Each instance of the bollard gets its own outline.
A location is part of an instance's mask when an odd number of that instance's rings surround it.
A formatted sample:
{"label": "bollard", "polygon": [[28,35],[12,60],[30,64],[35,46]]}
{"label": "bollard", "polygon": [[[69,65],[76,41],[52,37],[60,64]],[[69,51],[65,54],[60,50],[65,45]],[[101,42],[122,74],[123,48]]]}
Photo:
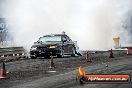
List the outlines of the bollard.
{"label": "bollard", "polygon": [[131,49],[132,48],[127,48],[127,55],[131,55],[131,51],[132,53]]}
{"label": "bollard", "polygon": [[87,62],[91,62],[92,61],[91,58],[90,54],[87,52],[85,56],[85,59]]}
{"label": "bollard", "polygon": [[110,53],[109,59],[110,58],[114,58],[113,54],[113,50],[111,48]]}
{"label": "bollard", "polygon": [[53,57],[51,54],[50,58],[51,56],[50,63],[50,67],[48,68],[55,68]]}
{"label": "bollard", "polygon": [[6,77],[6,71],[5,64],[6,63],[2,62],[2,68],[0,70],[0,79],[5,79],[9,77]]}

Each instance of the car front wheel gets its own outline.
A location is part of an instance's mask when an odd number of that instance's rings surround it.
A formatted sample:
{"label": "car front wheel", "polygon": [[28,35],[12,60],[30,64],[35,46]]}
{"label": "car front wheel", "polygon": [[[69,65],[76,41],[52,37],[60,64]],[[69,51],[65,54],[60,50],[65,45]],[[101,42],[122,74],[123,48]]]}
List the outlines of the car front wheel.
{"label": "car front wheel", "polygon": [[63,58],[64,56],[64,52],[62,48],[60,55],[59,53],[57,56],[59,58]]}

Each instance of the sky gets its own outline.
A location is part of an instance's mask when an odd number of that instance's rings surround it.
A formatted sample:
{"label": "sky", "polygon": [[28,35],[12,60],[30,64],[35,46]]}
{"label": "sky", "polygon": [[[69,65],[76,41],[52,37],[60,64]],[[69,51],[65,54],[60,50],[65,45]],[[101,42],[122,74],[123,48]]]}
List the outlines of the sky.
{"label": "sky", "polygon": [[68,36],[74,41],[77,41],[78,45],[79,46],[81,50],[96,50],[111,49],[113,46],[113,37],[115,36],[119,36],[121,44],[131,43],[132,42],[131,31],[131,25],[130,27],[131,19],[131,11],[132,7],[131,6],[132,0],[0,0],[0,12],[1,10],[0,17],[8,18],[7,22],[11,25],[10,26],[9,30],[14,39],[14,43],[19,46],[23,46],[27,49],[29,49],[34,42],[40,37],[44,35],[49,34],[62,33],[62,31],[65,31]]}

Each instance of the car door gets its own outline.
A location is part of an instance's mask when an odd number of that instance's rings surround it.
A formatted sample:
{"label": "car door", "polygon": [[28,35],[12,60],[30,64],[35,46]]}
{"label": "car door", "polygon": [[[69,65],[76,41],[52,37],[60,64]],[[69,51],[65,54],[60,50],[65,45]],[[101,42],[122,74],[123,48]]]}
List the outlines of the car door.
{"label": "car door", "polygon": [[63,36],[63,42],[64,40],[63,45],[64,54],[71,54],[72,52],[73,46],[73,42],[69,40],[67,36]]}
{"label": "car door", "polygon": [[68,46],[68,53],[71,54],[73,53],[74,44],[72,40],[67,36],[66,39],[67,37],[68,44],[67,42]]}

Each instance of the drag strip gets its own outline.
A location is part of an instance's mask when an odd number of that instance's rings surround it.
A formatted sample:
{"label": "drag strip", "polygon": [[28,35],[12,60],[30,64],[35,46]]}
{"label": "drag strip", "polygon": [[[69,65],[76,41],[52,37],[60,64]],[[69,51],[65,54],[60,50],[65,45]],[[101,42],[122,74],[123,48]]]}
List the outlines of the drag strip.
{"label": "drag strip", "polygon": [[[22,84],[21,84],[17,86],[13,86],[10,88],[54,88],[52,87],[57,88],[78,88],[76,87],[81,88],[86,88],[90,87],[95,88],[101,88],[103,87],[112,88],[113,86],[119,88],[130,88],[132,87],[132,83],[130,84],[121,84],[123,85],[117,84],[98,84],[100,85],[96,84],[85,84],[82,86],[78,85],[75,80],[76,80],[75,77],[76,79],[76,74],[75,70],[64,74],[60,74],[55,76],[46,77],[36,80]],[[85,68],[88,71],[86,72],[93,73],[97,73],[101,71],[107,71],[103,73],[115,73],[124,71],[126,75],[127,72],[129,72],[128,74],[132,75],[132,67],[130,67],[132,63],[131,61],[132,59],[131,57],[127,57],[126,59],[125,56],[123,60],[118,60],[118,62],[116,61],[110,62],[108,63],[108,67],[105,67],[107,66],[103,64],[103,65],[98,64],[97,66],[96,64],[93,66],[89,66]],[[126,67],[129,66],[129,69]],[[99,65],[101,66],[98,66]]]}

